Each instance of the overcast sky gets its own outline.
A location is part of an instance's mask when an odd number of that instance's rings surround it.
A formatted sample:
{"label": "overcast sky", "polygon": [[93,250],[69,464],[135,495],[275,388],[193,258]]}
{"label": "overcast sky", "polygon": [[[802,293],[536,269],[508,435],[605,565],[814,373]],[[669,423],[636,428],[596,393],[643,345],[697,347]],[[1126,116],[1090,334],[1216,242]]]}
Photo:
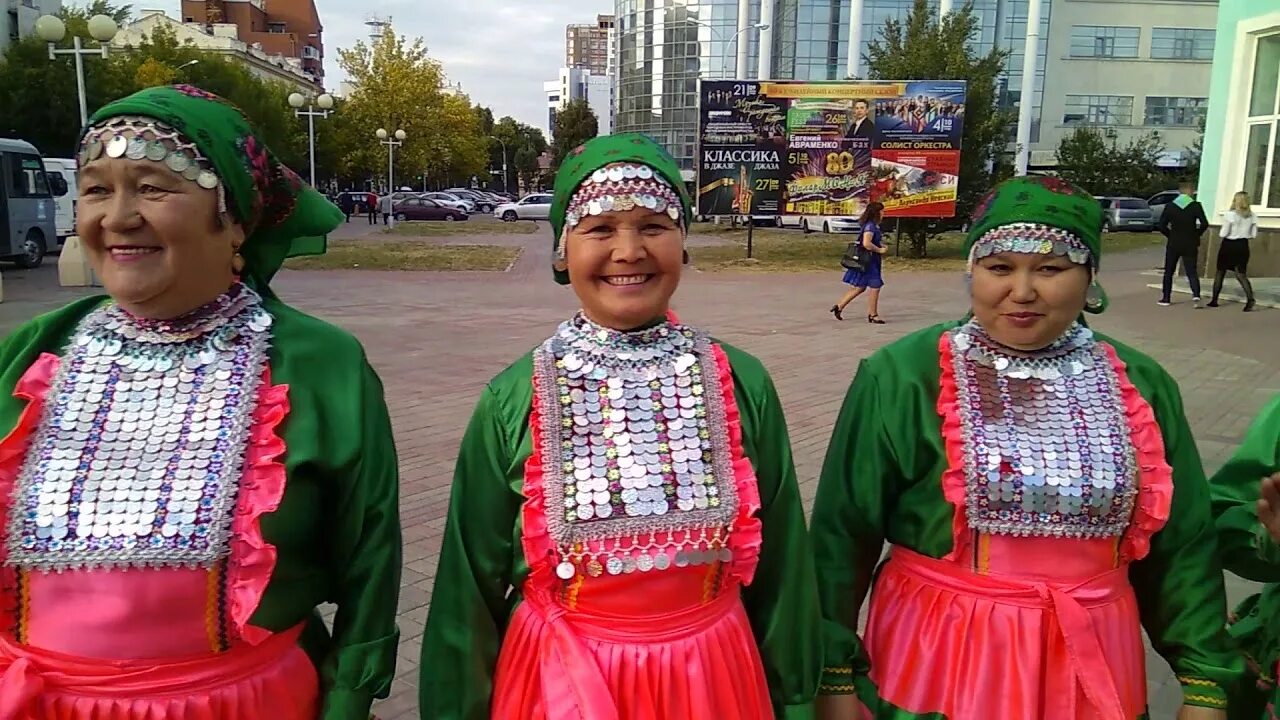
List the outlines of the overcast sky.
{"label": "overcast sky", "polygon": [[[564,36],[566,24],[594,22],[596,14],[614,12],[612,0],[434,0],[316,0],[325,31],[327,84],[334,90],[343,78],[337,62],[337,48],[348,47],[369,34],[365,22],[375,14],[391,19],[397,33],[411,38],[422,36],[432,57],[442,62],[451,82],[460,82],[472,101],[492,108],[495,118],[507,115],[545,130],[547,112],[542,83],[555,78],[565,58]],[[180,0],[130,0],[136,14],[143,9],[159,9],[176,18],[180,16]]]}

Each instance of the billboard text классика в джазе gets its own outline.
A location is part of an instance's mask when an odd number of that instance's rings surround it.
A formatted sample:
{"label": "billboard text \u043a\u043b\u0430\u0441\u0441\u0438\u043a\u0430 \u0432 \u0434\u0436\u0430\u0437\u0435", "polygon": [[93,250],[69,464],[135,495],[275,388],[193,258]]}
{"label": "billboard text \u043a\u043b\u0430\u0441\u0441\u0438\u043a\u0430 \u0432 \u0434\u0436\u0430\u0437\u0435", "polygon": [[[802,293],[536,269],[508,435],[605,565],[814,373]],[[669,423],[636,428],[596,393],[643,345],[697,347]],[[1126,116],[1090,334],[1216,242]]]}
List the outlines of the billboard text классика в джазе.
{"label": "billboard text \u043a\u043b\u0430\u0441\u0441\u0438\u043a\u0430 \u0432 \u0434\u0436\u0430\u0437\u0435", "polygon": [[889,217],[950,217],[955,215],[966,87],[965,81],[837,81],[823,82],[708,80],[700,83],[700,121],[697,175],[699,215],[859,215],[870,201],[882,202]]}

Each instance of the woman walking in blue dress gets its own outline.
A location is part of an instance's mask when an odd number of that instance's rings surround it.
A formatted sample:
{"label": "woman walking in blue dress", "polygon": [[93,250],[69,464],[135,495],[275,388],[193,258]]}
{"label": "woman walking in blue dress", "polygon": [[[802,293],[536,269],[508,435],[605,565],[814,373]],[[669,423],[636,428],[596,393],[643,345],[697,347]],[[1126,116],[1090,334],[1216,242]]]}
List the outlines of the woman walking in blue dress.
{"label": "woman walking in blue dress", "polygon": [[845,307],[865,291],[868,298],[868,322],[874,324],[885,324],[878,314],[878,303],[880,291],[884,284],[882,276],[882,257],[887,251],[882,241],[882,233],[879,225],[885,207],[879,202],[870,202],[860,218],[860,230],[862,247],[871,254],[866,259],[861,270],[849,269],[844,273],[843,282],[851,286],[838,303],[831,308],[830,312],[839,320],[843,320],[842,314]]}

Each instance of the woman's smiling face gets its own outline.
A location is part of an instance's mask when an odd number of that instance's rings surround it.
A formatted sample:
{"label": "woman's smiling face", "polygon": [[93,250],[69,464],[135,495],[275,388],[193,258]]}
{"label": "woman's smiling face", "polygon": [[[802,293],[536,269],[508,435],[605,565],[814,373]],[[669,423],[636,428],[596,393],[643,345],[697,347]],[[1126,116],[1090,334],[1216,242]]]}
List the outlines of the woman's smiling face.
{"label": "woman's smiling face", "polygon": [[663,212],[638,207],[631,210],[587,216],[563,235],[570,284],[580,301],[587,318],[606,327],[625,331],[641,327],[663,317],[678,286],[682,270],[685,233],[680,224]]}

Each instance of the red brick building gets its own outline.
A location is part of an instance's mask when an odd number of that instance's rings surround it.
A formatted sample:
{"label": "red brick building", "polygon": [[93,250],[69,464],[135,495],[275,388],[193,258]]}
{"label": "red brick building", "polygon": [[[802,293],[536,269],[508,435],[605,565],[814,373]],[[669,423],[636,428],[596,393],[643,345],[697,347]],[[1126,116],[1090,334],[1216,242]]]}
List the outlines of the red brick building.
{"label": "red brick building", "polygon": [[304,72],[312,77],[319,88],[324,89],[324,60],[323,30],[314,0],[182,0],[182,21],[207,25],[232,24],[238,28],[238,40],[250,44],[258,44],[265,53],[300,59]]}

